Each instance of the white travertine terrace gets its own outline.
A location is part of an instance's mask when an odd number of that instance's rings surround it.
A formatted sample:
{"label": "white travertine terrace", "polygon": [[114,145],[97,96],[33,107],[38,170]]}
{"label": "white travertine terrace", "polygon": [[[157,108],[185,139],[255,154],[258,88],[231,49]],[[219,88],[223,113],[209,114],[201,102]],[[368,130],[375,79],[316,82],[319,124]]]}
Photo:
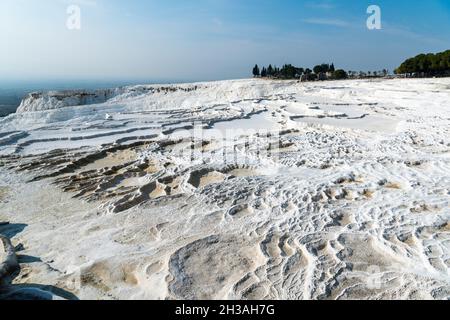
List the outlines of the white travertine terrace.
{"label": "white travertine terrace", "polygon": [[[21,261],[21,271],[13,283],[31,283],[53,286],[82,299],[356,299],[449,299],[450,293],[450,79],[358,80],[304,83],[254,79],[191,84],[134,86],[94,92],[66,92],[29,95],[16,113],[0,120],[0,221],[11,222],[0,227],[0,233],[8,233],[15,245],[22,244],[24,255],[40,258]],[[202,137],[195,136],[196,129],[201,129]]]}

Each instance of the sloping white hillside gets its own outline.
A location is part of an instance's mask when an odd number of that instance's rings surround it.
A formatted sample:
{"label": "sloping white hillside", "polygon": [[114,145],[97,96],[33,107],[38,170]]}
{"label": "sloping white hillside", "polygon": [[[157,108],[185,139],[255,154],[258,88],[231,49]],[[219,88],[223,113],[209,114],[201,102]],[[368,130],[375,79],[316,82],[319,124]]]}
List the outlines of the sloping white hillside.
{"label": "sloping white hillside", "polygon": [[0,120],[0,222],[9,221],[10,225],[0,225],[0,231],[25,249],[19,254],[40,258],[21,261],[22,271],[1,295],[25,295],[18,283],[52,285],[52,294],[34,291],[38,295],[67,298],[230,299],[449,299],[450,290],[450,79],[426,79],[299,83],[295,81],[242,80],[192,84],[135,86],[96,92],[57,92],[33,95],[24,100],[18,112]]}

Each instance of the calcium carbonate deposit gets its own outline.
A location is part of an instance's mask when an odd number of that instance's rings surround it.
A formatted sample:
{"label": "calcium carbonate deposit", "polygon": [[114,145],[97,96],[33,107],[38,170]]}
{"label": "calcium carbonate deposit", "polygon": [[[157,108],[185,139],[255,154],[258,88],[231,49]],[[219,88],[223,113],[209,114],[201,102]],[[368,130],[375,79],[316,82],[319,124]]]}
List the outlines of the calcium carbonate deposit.
{"label": "calcium carbonate deposit", "polygon": [[176,85],[131,86],[113,90],[35,93],[25,99],[16,113],[0,119],[0,229],[5,245],[0,247],[0,260],[18,261],[20,269],[13,272],[6,267],[0,275],[0,297],[4,299],[35,297],[54,299],[449,299],[450,292],[450,79],[332,81],[308,83],[257,79]]}

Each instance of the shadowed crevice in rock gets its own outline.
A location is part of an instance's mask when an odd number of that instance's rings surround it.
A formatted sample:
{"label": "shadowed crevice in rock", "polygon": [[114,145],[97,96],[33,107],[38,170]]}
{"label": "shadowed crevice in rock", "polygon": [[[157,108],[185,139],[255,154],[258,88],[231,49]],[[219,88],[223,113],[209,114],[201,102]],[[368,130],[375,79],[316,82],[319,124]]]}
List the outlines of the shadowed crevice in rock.
{"label": "shadowed crevice in rock", "polygon": [[[16,249],[13,245],[9,237],[0,234],[0,300],[52,300],[56,299],[77,300],[77,298],[74,294],[54,286],[28,283],[24,284],[15,284],[14,279],[20,274],[21,270],[20,264],[30,264],[43,261],[39,258],[16,254]],[[16,235],[24,229],[26,225],[3,224],[0,228],[0,232]]]}

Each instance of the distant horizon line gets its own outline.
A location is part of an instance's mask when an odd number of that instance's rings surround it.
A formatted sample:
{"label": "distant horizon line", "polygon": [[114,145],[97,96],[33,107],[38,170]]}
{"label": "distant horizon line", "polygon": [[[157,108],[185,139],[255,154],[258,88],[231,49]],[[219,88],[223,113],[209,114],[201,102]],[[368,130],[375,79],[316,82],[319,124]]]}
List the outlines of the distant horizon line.
{"label": "distant horizon line", "polygon": [[43,86],[46,90],[49,86],[64,87],[70,87],[88,85],[92,87],[97,85],[103,87],[110,85],[115,86],[140,85],[153,84],[175,84],[186,83],[209,82],[218,81],[235,80],[248,79],[253,77],[249,75],[246,77],[218,78],[190,79],[134,79],[103,79],[99,78],[79,79],[71,78],[65,79],[61,78],[47,79],[0,79],[0,90],[22,89],[28,87],[38,87]]}

